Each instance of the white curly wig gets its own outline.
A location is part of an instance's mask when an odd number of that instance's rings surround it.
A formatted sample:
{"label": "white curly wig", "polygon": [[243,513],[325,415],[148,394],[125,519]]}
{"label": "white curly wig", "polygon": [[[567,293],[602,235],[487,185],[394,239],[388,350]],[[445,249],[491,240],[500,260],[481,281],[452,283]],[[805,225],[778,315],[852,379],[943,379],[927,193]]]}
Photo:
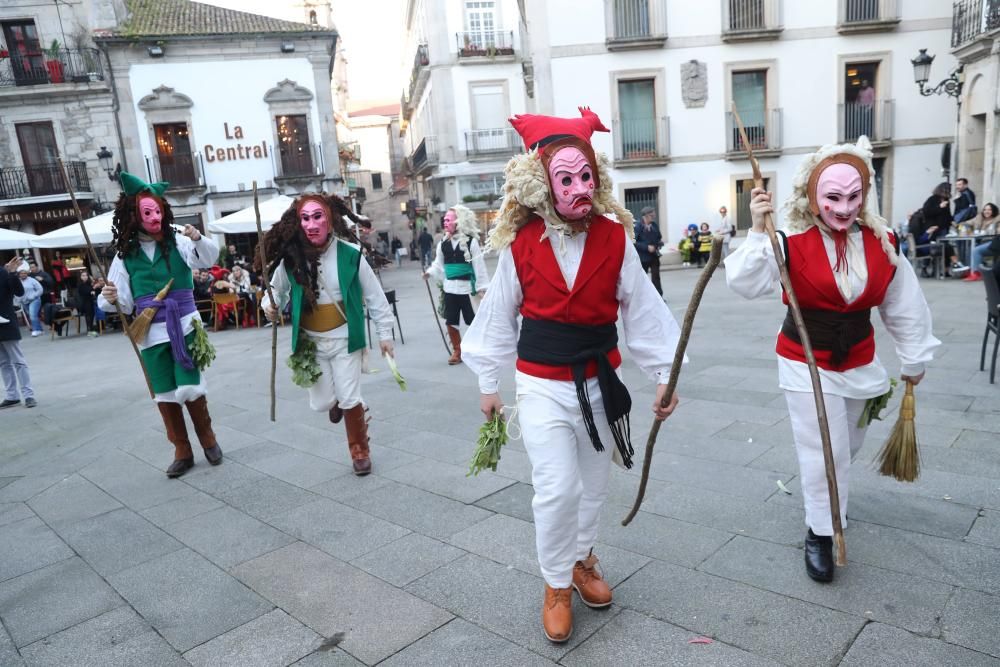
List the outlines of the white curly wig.
{"label": "white curly wig", "polygon": [[[497,223],[490,232],[486,245],[486,251],[499,251],[511,244],[518,230],[530,220],[533,214],[537,214],[556,226],[569,226],[560,221],[552,203],[547,176],[537,149],[517,155],[510,159],[505,168],[504,192],[497,219]],[[610,162],[604,153],[596,153],[599,186],[594,195],[594,212],[600,215],[613,214],[624,227],[629,237],[634,239],[633,215],[613,198],[612,191],[612,181],[610,177]]]}
{"label": "white curly wig", "polygon": [[479,240],[480,232],[479,225],[475,213],[468,207],[458,204],[449,208],[456,213],[456,229],[454,237],[460,241],[459,246],[462,251],[466,261],[471,261],[468,248],[472,239]]}
{"label": "white curly wig", "polygon": [[814,170],[826,159],[839,154],[845,154],[863,161],[868,170],[869,178],[864,206],[859,215],[858,223],[871,229],[880,241],[883,250],[894,265],[898,263],[899,259],[895,249],[888,237],[888,225],[885,219],[879,215],[877,207],[878,196],[876,191],[875,172],[872,162],[872,150],[870,142],[867,137],[862,135],[856,144],[825,145],[818,151],[808,156],[800,165],[793,179],[792,194],[786,201],[782,209],[789,230],[796,233],[803,232],[818,224],[818,220],[811,210],[808,190],[810,178]]}

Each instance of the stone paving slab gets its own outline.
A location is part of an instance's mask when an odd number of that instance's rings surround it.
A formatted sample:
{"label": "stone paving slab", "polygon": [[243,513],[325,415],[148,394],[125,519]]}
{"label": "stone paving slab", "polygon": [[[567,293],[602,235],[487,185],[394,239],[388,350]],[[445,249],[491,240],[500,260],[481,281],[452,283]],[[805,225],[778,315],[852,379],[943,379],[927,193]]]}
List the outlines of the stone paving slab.
{"label": "stone paving slab", "polygon": [[309,655],[294,663],[295,667],[363,667],[364,663],[360,662],[345,652],[334,648],[329,650],[321,648]]}
{"label": "stone paving slab", "polygon": [[923,634],[937,633],[940,617],[953,590],[951,586],[869,566],[852,560],[854,541],[848,541],[848,567],[837,569],[833,585],[820,584],[809,579],[804,575],[803,554],[802,550],[741,537],[737,537],[704,563],[699,569],[708,573],[823,606],[860,616],[883,621]]}
{"label": "stone paving slab", "polygon": [[776,478],[786,482],[790,480],[793,475],[776,473],[769,471],[681,456],[666,450],[653,458],[650,475],[653,479],[698,487],[732,495],[737,495],[757,501],[765,500],[774,493]]}
{"label": "stone paving slab", "polygon": [[606,666],[610,655],[620,664],[641,667],[753,667],[776,666],[780,664],[717,641],[710,644],[692,644],[687,642],[698,635],[657,620],[652,619],[626,609],[601,629],[590,639],[563,659],[560,664],[571,666]]}
{"label": "stone paving slab", "polygon": [[123,605],[123,599],[81,559],[73,557],[7,581],[0,583],[0,617],[16,646],[22,647]]}
{"label": "stone paving slab", "polygon": [[529,522],[533,522],[533,515],[531,505],[534,494],[533,487],[528,484],[513,484],[474,503],[478,506],[491,511],[510,516]]}
{"label": "stone paving slab", "polygon": [[621,520],[628,512],[629,508],[607,505],[602,513],[600,524],[599,538],[602,542],[653,558],[691,567],[697,566],[731,539],[732,535],[713,529],[641,511],[627,527],[621,526]]}
{"label": "stone paving slab", "polygon": [[164,527],[170,524],[197,516],[223,507],[224,503],[203,492],[192,489],[193,493],[185,495],[181,497],[141,511],[140,514],[152,523],[160,527]]}
{"label": "stone paving slab", "polygon": [[896,665],[910,667],[939,667],[943,665],[960,665],[964,667],[997,667],[1000,663],[998,659],[938,640],[917,636],[903,630],[879,623],[872,623],[865,627],[840,664],[844,667],[859,667],[873,665]]}
{"label": "stone paving slab", "polygon": [[1000,617],[1000,597],[970,590],[957,590],[948,603],[942,622],[942,637],[948,642],[961,645],[1000,659],[1000,635],[997,631],[997,622]]}
{"label": "stone paving slab", "polygon": [[[288,447],[271,444],[265,444],[238,450],[230,457],[260,472],[294,485],[305,488],[351,473],[350,467]],[[247,457],[247,453],[259,454],[262,448],[270,455]]]}
{"label": "stone paving slab", "polygon": [[276,516],[270,520],[270,524],[290,535],[321,549],[341,560],[351,560],[391,542],[409,533],[408,529],[372,516],[331,500],[322,499]]}
{"label": "stone paving slab", "polygon": [[453,615],[301,542],[298,542],[234,568],[234,574],[256,591],[328,640],[339,632],[345,634],[339,646],[353,656],[371,665],[393,654],[451,619]]}
{"label": "stone paving slab", "polygon": [[129,455],[124,455],[120,452],[115,452],[104,457],[83,469],[81,475],[127,506],[135,510],[142,510],[196,493],[193,489],[185,484],[179,484],[167,478],[162,471]]}
{"label": "stone paving slab", "polygon": [[432,571],[464,555],[465,551],[418,533],[411,533],[399,539],[351,561],[351,564],[397,587],[402,587]]}
{"label": "stone paving slab", "polygon": [[307,655],[317,648],[321,640],[319,636],[280,609],[276,609],[264,615],[213,639],[185,653],[183,658],[195,667],[284,667]]}
{"label": "stone paving slab", "polygon": [[514,483],[511,479],[487,472],[481,473],[477,476],[467,477],[468,468],[430,460],[423,460],[387,471],[383,475],[390,479],[468,504],[472,503]]}
{"label": "stone paving slab", "polygon": [[475,665],[479,667],[505,667],[512,665],[527,667],[543,667],[557,664],[462,619],[457,618],[379,664],[385,667],[437,667],[443,665]]}
{"label": "stone paving slab", "polygon": [[224,459],[224,463],[218,466],[210,466],[207,462],[198,459],[196,454],[196,464],[194,469],[184,475],[183,482],[209,494],[226,491],[241,486],[261,482],[267,479],[267,475],[242,464],[234,460]]}
{"label": "stone paving slab", "polygon": [[145,667],[182,667],[189,664],[133,610],[125,605],[22,648],[21,652],[28,665],[42,667],[106,667],[112,665],[141,665]]}
{"label": "stone paving slab", "polygon": [[75,554],[55,533],[38,518],[32,514],[29,518],[0,527],[0,581],[10,579],[71,557]]}
{"label": "stone paving slab", "polygon": [[216,492],[217,499],[263,521],[282,513],[320,499],[319,495],[295,485],[278,479],[269,477],[257,482]]}
{"label": "stone paving slab", "polygon": [[125,509],[120,509],[78,522],[59,531],[62,536],[84,560],[100,574],[107,577],[150,560],[183,548],[182,544],[132,511]]}
{"label": "stone paving slab", "polygon": [[786,664],[807,665],[836,665],[867,621],[864,617],[850,615],[743,584],[655,560],[615,590],[615,603],[699,634],[719,639],[727,643]]}
{"label": "stone paving slab", "polygon": [[189,549],[182,549],[109,577],[109,581],[128,602],[178,651],[186,651],[271,610],[273,605],[248,589],[244,585]]}
{"label": "stone paving slab", "polygon": [[27,505],[22,502],[4,503],[0,504],[0,527],[1,527],[37,516]]}
{"label": "stone paving slab", "polygon": [[28,501],[29,507],[50,526],[56,528],[121,508],[122,504],[83,477],[75,474],[55,484]]}
{"label": "stone paving slab", "polygon": [[11,667],[23,667],[24,661],[6,630],[0,624],[0,664]]}
{"label": "stone paving slab", "polygon": [[169,525],[165,530],[189,547],[225,569],[287,545],[294,542],[294,538],[231,507],[223,508]]}
{"label": "stone paving slab", "polygon": [[966,538],[967,541],[1000,549],[1000,511],[982,510],[979,513],[973,525]]}

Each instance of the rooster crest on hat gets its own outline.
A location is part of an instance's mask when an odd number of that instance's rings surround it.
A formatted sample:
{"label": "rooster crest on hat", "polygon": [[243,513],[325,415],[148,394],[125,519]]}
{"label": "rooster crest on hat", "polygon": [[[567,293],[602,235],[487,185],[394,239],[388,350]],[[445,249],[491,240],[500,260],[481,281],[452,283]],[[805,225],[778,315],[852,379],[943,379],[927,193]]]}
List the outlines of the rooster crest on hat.
{"label": "rooster crest on hat", "polygon": [[485,250],[499,251],[511,244],[518,230],[537,215],[556,228],[569,229],[569,224],[561,220],[554,208],[548,176],[543,157],[549,145],[555,150],[567,146],[577,147],[591,160],[596,172],[596,185],[593,197],[593,213],[600,215],[613,214],[624,227],[630,238],[634,236],[633,215],[613,198],[610,174],[610,161],[604,153],[595,153],[591,144],[591,137],[594,132],[609,132],[597,115],[587,107],[578,107],[581,118],[564,118],[527,114],[517,115],[509,121],[524,141],[527,152],[513,157],[506,166],[503,196],[496,224],[489,234]]}

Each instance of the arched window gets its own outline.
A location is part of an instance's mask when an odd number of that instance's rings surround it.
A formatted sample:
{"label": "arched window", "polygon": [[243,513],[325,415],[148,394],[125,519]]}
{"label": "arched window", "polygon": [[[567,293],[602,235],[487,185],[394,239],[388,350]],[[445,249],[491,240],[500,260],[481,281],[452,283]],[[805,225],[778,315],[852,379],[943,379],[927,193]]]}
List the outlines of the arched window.
{"label": "arched window", "polygon": [[315,10],[310,10],[309,15],[309,20],[310,24],[316,25],[318,23],[317,19],[317,15]]}

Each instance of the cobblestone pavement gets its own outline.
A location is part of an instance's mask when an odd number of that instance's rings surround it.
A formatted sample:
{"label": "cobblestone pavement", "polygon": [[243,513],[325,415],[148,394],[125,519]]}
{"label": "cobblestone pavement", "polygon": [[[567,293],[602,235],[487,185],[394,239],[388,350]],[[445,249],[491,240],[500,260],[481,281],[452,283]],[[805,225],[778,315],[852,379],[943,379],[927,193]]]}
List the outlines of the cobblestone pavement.
{"label": "cobblestone pavement", "polygon": [[[1000,384],[991,386],[978,364],[985,305],[982,284],[924,280],[943,348],[918,391],[917,413],[923,468],[919,482],[907,486],[878,476],[870,464],[896,416],[874,426],[852,472],[846,566],[831,586],[812,583],[802,569],[803,514],[788,418],[776,381],[773,339],[783,311],[776,299],[750,304],[727,291],[720,273],[705,296],[681,382],[682,405],[662,430],[644,510],[628,529],[618,525],[637,488],[637,472],[614,471],[597,550],[616,594],[613,607],[598,612],[576,604],[576,632],[566,645],[546,641],[539,623],[542,583],[535,563],[529,462],[519,441],[507,445],[497,473],[465,477],[479,423],[476,378],[463,366],[449,367],[415,266],[384,272],[385,285],[396,289],[406,343],[396,349],[409,390],[402,393],[378,358],[363,385],[370,408],[375,474],[364,479],[351,476],[344,430],[308,409],[304,391],[293,386],[284,363],[290,330],[280,329],[277,423],[268,420],[269,328],[213,333],[219,356],[208,375],[211,412],[227,460],[213,469],[199,455],[195,469],[178,481],[162,475],[172,453],[124,337],[24,340],[40,406],[0,412],[0,665],[545,665],[999,665],[1000,654]],[[624,373],[634,395],[633,434],[641,446],[650,423],[651,385],[627,360]],[[697,275],[690,270],[664,272],[668,301],[679,316]],[[891,369],[899,369],[891,345],[878,322],[881,355]]]}

